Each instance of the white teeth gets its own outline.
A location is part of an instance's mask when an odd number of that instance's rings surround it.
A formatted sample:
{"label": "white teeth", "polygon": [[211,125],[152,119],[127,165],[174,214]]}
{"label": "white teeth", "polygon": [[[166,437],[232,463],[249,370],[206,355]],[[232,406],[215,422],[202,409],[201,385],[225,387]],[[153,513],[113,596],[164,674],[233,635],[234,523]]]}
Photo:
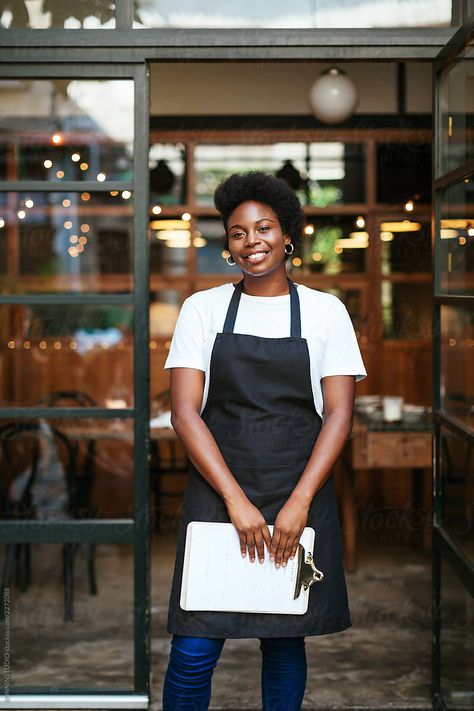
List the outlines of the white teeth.
{"label": "white teeth", "polygon": [[260,258],[266,254],[266,252],[259,252],[255,253],[246,257],[247,259],[252,261]]}

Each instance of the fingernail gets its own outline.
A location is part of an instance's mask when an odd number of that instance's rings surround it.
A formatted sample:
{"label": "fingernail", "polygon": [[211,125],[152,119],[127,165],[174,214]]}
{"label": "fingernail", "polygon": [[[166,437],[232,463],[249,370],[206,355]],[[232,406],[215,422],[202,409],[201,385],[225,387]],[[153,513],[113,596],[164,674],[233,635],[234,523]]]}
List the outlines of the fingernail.
{"label": "fingernail", "polygon": [[262,565],[264,563],[264,559],[259,559],[259,561]]}
{"label": "fingernail", "polygon": [[256,560],[255,559],[254,557],[251,557],[251,561],[252,563]]}
{"label": "fingernail", "polygon": [[246,557],[246,554],[244,553],[241,554],[243,559],[244,558]]}
{"label": "fingernail", "polygon": [[274,562],[275,559],[274,556],[271,556],[270,558],[271,562]]}
{"label": "fingernail", "polygon": [[283,562],[282,565],[284,567],[286,567],[287,563],[285,562]]}
{"label": "fingernail", "polygon": [[276,566],[277,569],[278,567],[279,569],[280,565],[277,561]]}

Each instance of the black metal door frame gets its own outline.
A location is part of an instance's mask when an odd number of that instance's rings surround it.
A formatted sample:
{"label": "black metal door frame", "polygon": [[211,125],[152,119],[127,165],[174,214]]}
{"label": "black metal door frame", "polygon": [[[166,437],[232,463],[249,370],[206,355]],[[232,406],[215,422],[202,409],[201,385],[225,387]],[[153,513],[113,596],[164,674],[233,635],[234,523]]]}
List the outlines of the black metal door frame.
{"label": "black metal door frame", "polygon": [[[442,563],[447,562],[462,588],[474,597],[474,566],[460,542],[445,524],[444,518],[441,451],[441,431],[444,427],[463,440],[474,441],[474,431],[443,408],[441,393],[442,372],[441,347],[441,308],[446,305],[474,310],[474,296],[460,295],[449,295],[442,292],[441,285],[440,228],[442,195],[448,187],[472,175],[474,164],[472,160],[449,172],[441,174],[440,141],[442,126],[440,84],[442,75],[456,59],[465,46],[474,36],[474,15],[471,14],[439,54],[433,64],[433,117],[434,121],[432,218],[433,260],[433,407],[434,423],[433,458],[433,480],[432,581],[432,698],[433,708],[440,711],[448,709],[442,693],[442,626],[443,622],[442,579]],[[470,2],[470,12],[474,10]],[[474,697],[474,688],[470,691]]]}
{"label": "black metal door frame", "polygon": [[0,708],[65,708],[120,708],[125,709],[148,708],[150,692],[150,542],[148,480],[149,448],[149,348],[148,169],[149,76],[147,64],[104,64],[88,62],[69,64],[64,59],[51,65],[44,62],[0,65],[0,78],[106,80],[129,79],[134,81],[134,135],[133,180],[100,182],[92,181],[7,181],[0,182],[0,191],[36,192],[79,191],[100,192],[130,190],[134,196],[133,237],[133,291],[129,294],[28,294],[0,295],[0,304],[127,305],[133,308],[133,373],[134,407],[119,409],[92,407],[82,408],[0,407],[0,418],[16,419],[31,418],[132,418],[134,425],[134,448],[133,519],[112,519],[76,520],[64,522],[30,521],[0,521],[0,543],[31,542],[54,543],[81,542],[132,544],[134,552],[134,689],[121,688],[98,691],[91,707],[91,692],[73,691],[69,688],[49,687],[19,689],[0,700]]}

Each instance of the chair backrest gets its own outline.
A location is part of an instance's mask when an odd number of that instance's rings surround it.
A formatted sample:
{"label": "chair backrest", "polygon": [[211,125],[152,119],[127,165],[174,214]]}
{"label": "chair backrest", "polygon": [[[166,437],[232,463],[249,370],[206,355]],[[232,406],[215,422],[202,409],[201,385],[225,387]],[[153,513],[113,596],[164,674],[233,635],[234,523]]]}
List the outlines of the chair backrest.
{"label": "chair backrest", "polygon": [[[39,422],[22,422],[14,421],[0,427],[0,452],[2,460],[2,476],[0,482],[0,509],[4,518],[48,518],[55,517],[60,513],[66,515],[72,509],[75,472],[75,447],[66,435],[45,421]],[[60,457],[59,450],[64,454]]]}
{"label": "chair backrest", "polygon": [[44,406],[51,407],[57,405],[61,402],[65,401],[72,402],[81,407],[93,407],[97,406],[97,402],[86,392],[75,390],[69,391],[54,391],[42,397],[38,402],[38,406]]}

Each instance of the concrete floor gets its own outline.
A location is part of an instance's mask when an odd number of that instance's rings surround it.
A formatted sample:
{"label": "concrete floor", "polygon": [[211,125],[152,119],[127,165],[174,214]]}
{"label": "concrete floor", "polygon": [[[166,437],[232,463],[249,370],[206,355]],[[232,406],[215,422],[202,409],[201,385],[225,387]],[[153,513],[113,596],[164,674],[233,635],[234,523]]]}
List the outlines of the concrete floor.
{"label": "concrete floor", "polygon": [[[417,547],[365,543],[360,545],[358,571],[347,576],[353,628],[337,634],[306,638],[309,677],[303,709],[350,709],[358,708],[429,709],[431,621],[430,553]],[[11,685],[51,685],[103,689],[132,686],[132,604],[133,562],[129,546],[98,545],[97,552],[99,596],[89,596],[85,571],[85,551],[81,546],[76,555],[75,622],[66,624],[62,620],[61,546],[36,543],[33,547],[33,584],[24,594],[13,588],[11,592]],[[227,640],[213,678],[212,709],[260,709],[260,652],[257,639]],[[171,573],[174,559],[175,537],[169,534],[154,539],[152,547],[152,711],[161,709],[162,681],[168,658],[170,637],[165,626]]]}

